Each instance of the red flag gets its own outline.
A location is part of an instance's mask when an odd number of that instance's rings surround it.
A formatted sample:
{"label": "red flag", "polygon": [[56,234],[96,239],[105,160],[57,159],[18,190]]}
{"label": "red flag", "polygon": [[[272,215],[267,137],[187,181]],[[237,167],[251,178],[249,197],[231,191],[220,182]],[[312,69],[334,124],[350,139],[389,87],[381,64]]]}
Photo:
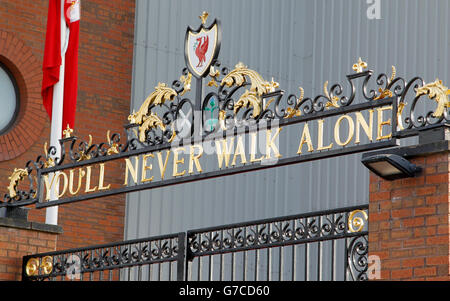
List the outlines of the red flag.
{"label": "red flag", "polygon": [[[62,126],[64,130],[68,126],[73,129],[75,117],[77,95],[78,63],[79,29],[80,11],[80,5],[79,0],[65,0],[64,5],[64,18],[66,22],[66,26],[69,28],[67,49],[65,55],[65,60],[63,118]],[[48,9],[47,30],[45,47],[43,65],[43,74],[42,91],[43,103],[51,120],[52,117],[53,87],[60,79],[59,74],[61,63],[61,43],[65,44],[67,41],[61,41],[61,0],[50,0]]]}

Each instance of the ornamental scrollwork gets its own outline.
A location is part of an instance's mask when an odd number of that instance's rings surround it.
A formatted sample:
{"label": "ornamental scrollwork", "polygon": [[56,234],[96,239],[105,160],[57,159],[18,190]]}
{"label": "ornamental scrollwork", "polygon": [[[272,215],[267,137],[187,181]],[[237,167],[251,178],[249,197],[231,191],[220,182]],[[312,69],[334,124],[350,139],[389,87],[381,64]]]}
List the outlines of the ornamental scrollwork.
{"label": "ornamental scrollwork", "polygon": [[367,236],[359,236],[352,239],[347,249],[348,250],[347,261],[349,274],[351,275],[352,280],[361,281],[368,280],[367,272],[368,268],[368,240]]}
{"label": "ornamental scrollwork", "polygon": [[[389,98],[396,98],[397,131],[391,134],[394,139],[418,135],[418,131],[438,124],[450,121],[450,103],[448,98],[450,91],[439,78],[427,84],[420,76],[407,80],[397,75],[397,69],[392,65],[390,74],[382,73],[375,77],[373,70],[365,70],[368,66],[361,58],[353,67],[354,73],[346,75],[347,84],[324,82],[321,95],[309,96],[303,88],[299,86],[299,93],[286,94],[275,80],[265,80],[262,75],[242,63],[238,63],[232,70],[223,66],[216,58],[209,69],[209,80],[206,84],[208,90],[206,94],[198,93],[194,96],[192,92],[193,76],[185,67],[180,77],[170,85],[160,82],[144,101],[137,112],[131,113],[128,117],[129,122],[124,128],[124,134],[106,132],[106,142],[95,143],[93,137],[88,134],[87,141],[74,135],[74,130],[66,128],[64,138],[59,141],[58,152],[56,146],[44,146],[44,154],[34,160],[28,161],[24,168],[16,168],[28,171],[24,173],[12,175],[6,193],[0,206],[21,206],[36,203],[37,181],[38,170],[60,167],[65,164],[88,163],[92,160],[104,157],[121,155],[138,149],[173,143],[180,139],[192,139],[195,134],[204,139],[215,134],[219,137],[221,131],[230,131],[264,122],[277,120],[281,123],[286,122],[300,122],[316,115],[344,109],[356,102],[363,103],[383,101]],[[19,190],[17,184],[29,180],[29,190]],[[196,107],[201,109],[201,119],[194,119],[193,112]],[[424,107],[418,104],[425,98]],[[200,129],[201,133],[193,133],[196,129]],[[431,103],[432,109],[423,109],[428,108]],[[200,122],[200,126],[193,126]]]}
{"label": "ornamental scrollwork", "polygon": [[[188,248],[194,254],[199,256],[217,252],[230,252],[248,249],[263,248],[283,244],[297,244],[317,239],[344,237],[356,231],[352,231],[349,222],[354,223],[353,219],[347,219],[345,211],[340,213],[326,214],[318,216],[292,218],[259,224],[251,224],[220,229],[207,232],[191,232],[188,236]],[[366,210],[355,210],[355,213],[366,214]],[[362,229],[358,229],[358,233],[362,233]]]}
{"label": "ornamental scrollwork", "polygon": [[83,274],[106,270],[119,269],[126,266],[135,265],[150,264],[164,260],[172,260],[178,256],[178,239],[174,237],[171,238],[167,238],[130,243],[125,242],[118,245],[103,247],[94,247],[86,249],[82,249],[69,253],[56,254],[52,256],[34,257],[28,259],[26,266],[26,275],[33,280],[41,280],[61,276],[66,276],[71,279],[74,277],[73,273],[77,273],[76,278]]}

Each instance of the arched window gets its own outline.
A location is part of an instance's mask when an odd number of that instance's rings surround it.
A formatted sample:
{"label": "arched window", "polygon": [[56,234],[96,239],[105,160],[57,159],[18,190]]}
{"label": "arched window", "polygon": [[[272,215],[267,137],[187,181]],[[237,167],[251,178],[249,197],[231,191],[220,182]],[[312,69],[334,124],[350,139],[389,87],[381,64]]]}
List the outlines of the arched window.
{"label": "arched window", "polygon": [[0,63],[0,135],[3,134],[9,130],[13,124],[16,118],[19,111],[20,100],[19,94],[19,90],[16,82],[12,74],[6,67],[6,66]]}

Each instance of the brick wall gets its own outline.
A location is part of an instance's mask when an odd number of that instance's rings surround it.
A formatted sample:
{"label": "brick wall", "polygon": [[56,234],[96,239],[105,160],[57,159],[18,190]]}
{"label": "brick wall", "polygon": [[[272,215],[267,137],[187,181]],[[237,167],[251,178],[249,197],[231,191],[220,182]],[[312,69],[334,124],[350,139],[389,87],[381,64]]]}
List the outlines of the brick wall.
{"label": "brick wall", "polygon": [[[133,49],[134,19],[134,0],[90,0],[81,2],[78,99],[75,126],[75,135],[86,139],[90,133],[93,137],[93,143],[107,142],[106,131],[123,133],[123,126],[129,113]],[[29,84],[25,82],[22,88],[26,96],[26,101],[33,99],[35,104],[26,108],[43,117],[39,124],[41,129],[29,131],[33,142],[25,147],[24,151],[16,156],[7,157],[0,146],[0,177],[1,197],[6,192],[5,187],[9,184],[8,177],[14,168],[23,168],[27,161],[36,159],[37,155],[42,155],[44,143],[49,140],[50,133],[48,117],[40,103],[40,89],[42,77],[42,66],[48,5],[48,1],[2,0],[0,7],[0,29],[17,40],[14,45],[19,44],[29,50],[28,56],[17,57],[21,54],[17,51],[0,54],[0,60],[14,62],[32,58],[36,66],[28,71],[34,74]],[[58,223],[62,226],[64,233],[58,236],[56,248],[57,250],[123,240],[124,208],[125,194],[104,199],[93,200],[60,206]],[[31,209],[28,220],[38,222],[45,222],[45,209]],[[114,183],[123,171],[120,165],[104,179],[108,183]],[[13,63],[12,68],[17,68],[26,77],[27,69],[20,70],[19,66]],[[7,41],[0,40],[0,51]],[[17,123],[25,121],[19,116]],[[4,137],[0,136],[0,145]],[[21,147],[26,143],[22,143],[17,147]]]}
{"label": "brick wall", "polygon": [[0,218],[0,280],[21,280],[22,268],[22,260],[23,256],[33,254],[54,251],[56,248],[57,238],[60,231],[59,227],[45,225],[23,221],[4,218]]}
{"label": "brick wall", "polygon": [[370,179],[369,229],[369,255],[378,255],[381,260],[381,279],[386,280],[450,280],[449,233],[449,152],[442,152],[437,154],[415,158],[410,161],[423,168],[423,172],[419,177],[390,181],[386,181],[381,178],[371,174]]}

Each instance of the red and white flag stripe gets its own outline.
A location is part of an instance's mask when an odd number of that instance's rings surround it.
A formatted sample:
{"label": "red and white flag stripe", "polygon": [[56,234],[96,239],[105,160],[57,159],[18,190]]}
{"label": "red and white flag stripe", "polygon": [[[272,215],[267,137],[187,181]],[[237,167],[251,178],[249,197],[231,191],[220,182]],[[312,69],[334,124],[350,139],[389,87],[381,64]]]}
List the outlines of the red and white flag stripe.
{"label": "red and white flag stripe", "polygon": [[[74,128],[77,96],[78,62],[80,4],[80,0],[49,0],[46,38],[43,65],[43,73],[42,90],[43,104],[48,114],[50,119],[52,119],[53,100],[53,91],[54,85],[60,81],[60,70],[62,62],[65,61],[64,72],[64,86],[63,99],[57,100],[63,102],[62,121],[62,129],[67,127]],[[66,40],[61,41],[61,20],[64,19],[68,30],[66,34]],[[63,2],[64,4],[64,10],[60,9]],[[65,53],[61,54],[61,49],[65,50]],[[64,11],[64,18],[60,15]],[[62,55],[66,56],[62,61]]]}

